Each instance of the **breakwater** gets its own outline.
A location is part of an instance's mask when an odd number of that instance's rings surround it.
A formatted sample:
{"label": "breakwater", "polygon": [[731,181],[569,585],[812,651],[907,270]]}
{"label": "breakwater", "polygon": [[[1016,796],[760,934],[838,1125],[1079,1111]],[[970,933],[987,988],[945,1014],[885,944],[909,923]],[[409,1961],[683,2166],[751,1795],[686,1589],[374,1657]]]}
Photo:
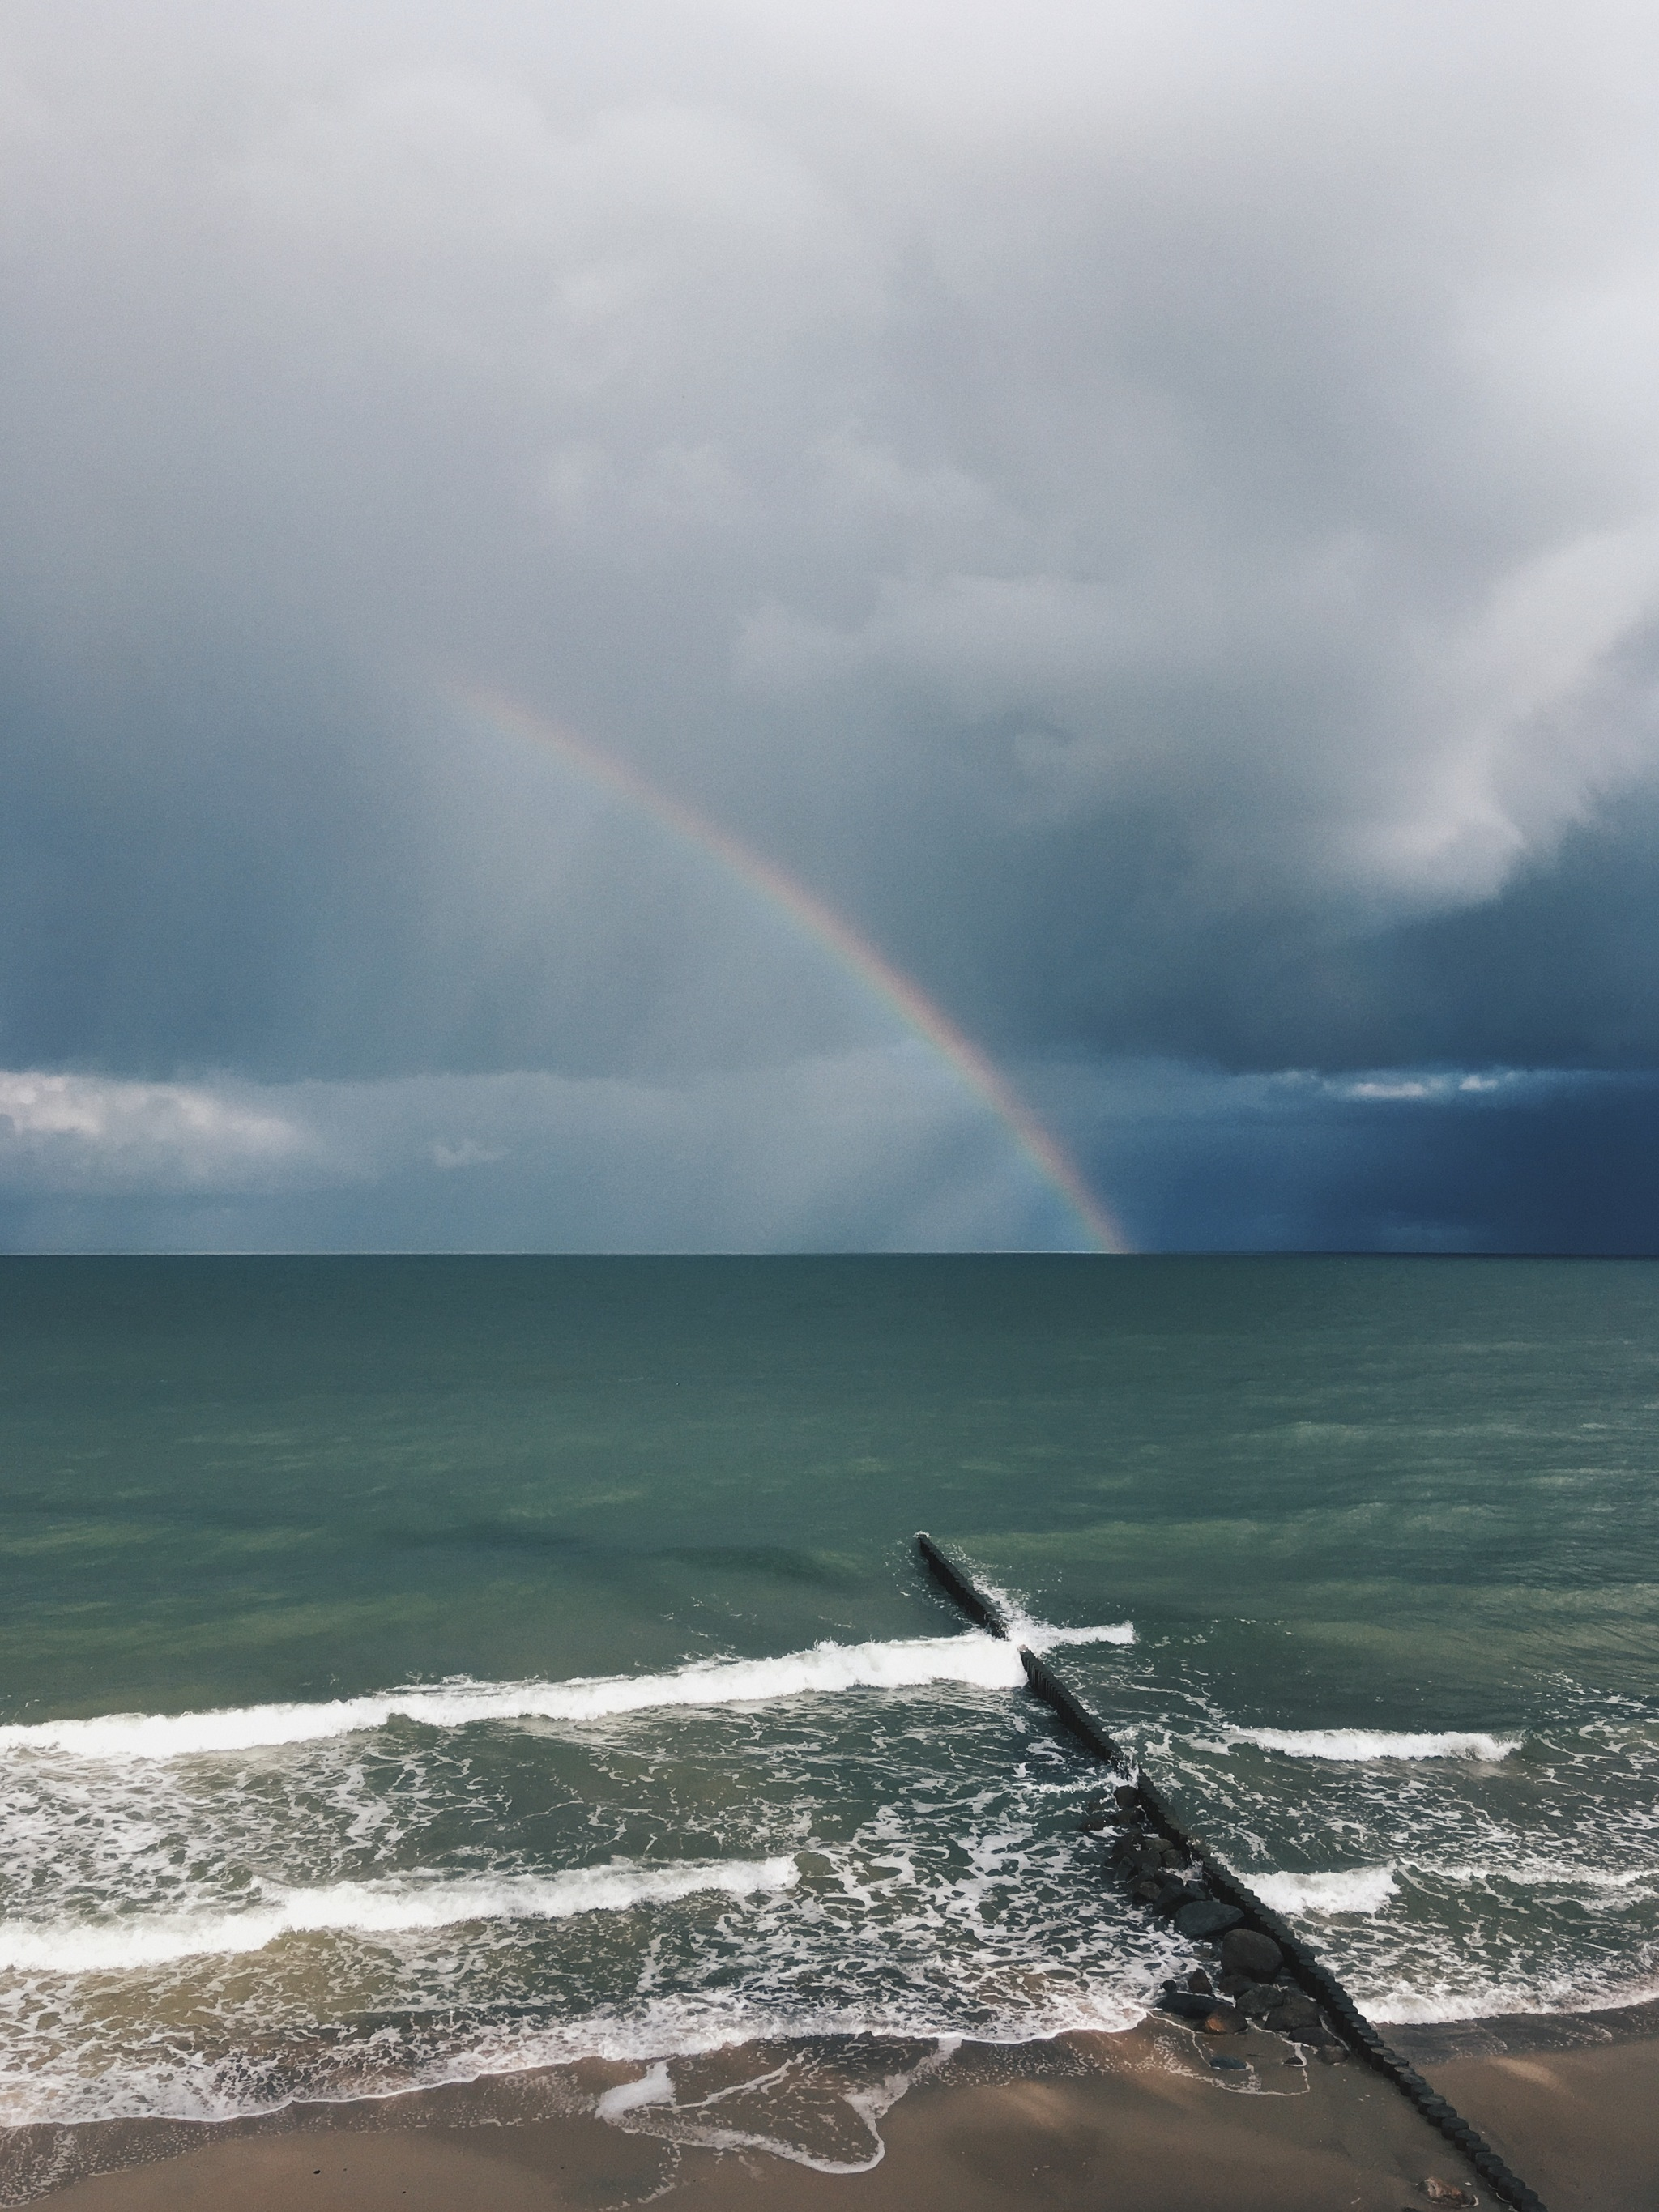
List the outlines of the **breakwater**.
{"label": "breakwater", "polygon": [[[1030,1688],[1091,1753],[1123,1778],[1115,1795],[1121,1832],[1113,1854],[1151,1905],[1172,1910],[1176,1929],[1196,1942],[1222,1940],[1224,1968],[1227,1963],[1227,1939],[1241,1929],[1273,1946],[1309,2009],[1297,2014],[1281,2006],[1285,2032],[1294,2040],[1324,2040],[1328,2033],[1396,2086],[1513,2212],[1547,2212],[1540,2198],[1515,2174],[1474,2128],[1385,2041],[1309,1945],[1232,1871],[1210,1845],[1182,1822],[1149,1778],[1042,1656],[1023,1647],[1018,1654]],[[917,1548],[928,1571],[970,1618],[993,1634],[1010,1640],[1010,1625],[999,1607],[926,1532],[917,1532]],[[1263,2010],[1262,2025],[1278,2027],[1273,2010]]]}

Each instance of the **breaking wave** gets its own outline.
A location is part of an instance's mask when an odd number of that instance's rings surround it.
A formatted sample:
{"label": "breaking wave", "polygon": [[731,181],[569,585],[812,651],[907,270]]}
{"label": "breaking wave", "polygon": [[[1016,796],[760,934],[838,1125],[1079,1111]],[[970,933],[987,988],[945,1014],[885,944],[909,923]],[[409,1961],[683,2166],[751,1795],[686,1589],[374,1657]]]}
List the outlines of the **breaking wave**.
{"label": "breaking wave", "polygon": [[[952,1636],[845,1644],[825,1641],[809,1650],[767,1659],[700,1661],[653,1674],[504,1683],[459,1680],[319,1703],[276,1704],[173,1715],[131,1713],[0,1727],[0,1752],[46,1751],[102,1760],[161,1759],[286,1746],[375,1729],[399,1718],[447,1729],[489,1721],[552,1720],[579,1723],[657,1709],[767,1702],[810,1693],[834,1693],[856,1688],[902,1689],[953,1680],[990,1689],[1017,1687],[1024,1677],[1013,1645],[975,1630]],[[1048,1631],[1051,1641],[1132,1640],[1133,1629]]]}
{"label": "breaking wave", "polygon": [[1124,1622],[1084,1627],[1057,1626],[1030,1614],[1018,1596],[977,1571],[975,1582],[1002,1623],[1008,1642],[1017,1648],[1023,1646],[1040,1654],[1060,1647],[1100,1644],[1132,1645],[1137,1641],[1133,1622]]}
{"label": "breaking wave", "polygon": [[1496,1762],[1503,1760],[1519,1747],[1519,1737],[1503,1738],[1480,1732],[1416,1733],[1351,1729],[1299,1730],[1231,1728],[1227,1732],[1227,1745],[1243,1743],[1303,1758],[1341,1762],[1456,1759]]}
{"label": "breaking wave", "polygon": [[650,1868],[621,1863],[543,1876],[514,1875],[417,1882],[347,1882],[270,1894],[270,1900],[237,1911],[75,1922],[0,1922],[0,1970],[84,1974],[130,1972],[204,1955],[233,1955],[259,1951],[285,1935],[321,1931],[374,1936],[450,1927],[471,1922],[564,1918],[586,1912],[619,1911],[714,1891],[740,1896],[789,1889],[799,1878],[793,1857],[704,1865],[682,1864]]}
{"label": "breaking wave", "polygon": [[1376,1913],[1398,1893],[1393,1867],[1387,1865],[1340,1870],[1297,1873],[1279,1872],[1253,1875],[1249,1884],[1266,1904],[1280,1913],[1298,1914]]}

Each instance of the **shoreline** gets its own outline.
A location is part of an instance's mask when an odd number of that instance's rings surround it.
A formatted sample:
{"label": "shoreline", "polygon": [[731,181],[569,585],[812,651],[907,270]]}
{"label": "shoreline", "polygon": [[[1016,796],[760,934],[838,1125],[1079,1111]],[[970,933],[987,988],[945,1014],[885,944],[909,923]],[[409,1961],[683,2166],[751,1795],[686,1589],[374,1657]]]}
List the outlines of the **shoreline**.
{"label": "shoreline", "polygon": [[[678,2212],[754,2212],[784,2204],[817,2212],[1015,2212],[1015,2207],[1095,2208],[1109,2181],[1112,2212],[1322,2212],[1334,2204],[1380,2212],[1428,2203],[1420,2185],[1431,2175],[1498,2200],[1385,2078],[1354,2061],[1302,2066],[1280,2039],[1256,2031],[1218,2043],[1155,2015],[1121,2034],[1079,2033],[1030,2045],[942,2046],[853,2037],[744,2045],[648,2065],[603,2060],[217,2122],[136,2120],[16,2129],[0,2135],[0,2205],[44,2204],[55,2212],[209,2212],[226,2203],[276,2212],[301,2200],[318,2212],[514,2212],[577,2205],[604,2212],[655,2200]],[[1649,2205],[1659,2163],[1659,2002],[1613,2013],[1522,2016],[1389,2029],[1389,2038],[1470,2120],[1554,2212],[1634,2212]]]}

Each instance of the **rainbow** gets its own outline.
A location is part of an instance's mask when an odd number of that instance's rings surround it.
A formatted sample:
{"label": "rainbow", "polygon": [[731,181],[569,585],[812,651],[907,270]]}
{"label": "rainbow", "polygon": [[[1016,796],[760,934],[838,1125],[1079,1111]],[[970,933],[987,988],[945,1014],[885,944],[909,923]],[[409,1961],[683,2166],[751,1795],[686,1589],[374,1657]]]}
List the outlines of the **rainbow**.
{"label": "rainbow", "polygon": [[1074,1163],[991,1060],[920,988],[836,912],[757,852],[626,764],[564,727],[498,694],[468,690],[460,695],[461,705],[497,730],[550,750],[586,781],[624,799],[762,897],[837,962],[937,1053],[1006,1127],[1018,1148],[1065,1206],[1091,1249],[1120,1255],[1133,1249],[1109,1211],[1089,1188]]}

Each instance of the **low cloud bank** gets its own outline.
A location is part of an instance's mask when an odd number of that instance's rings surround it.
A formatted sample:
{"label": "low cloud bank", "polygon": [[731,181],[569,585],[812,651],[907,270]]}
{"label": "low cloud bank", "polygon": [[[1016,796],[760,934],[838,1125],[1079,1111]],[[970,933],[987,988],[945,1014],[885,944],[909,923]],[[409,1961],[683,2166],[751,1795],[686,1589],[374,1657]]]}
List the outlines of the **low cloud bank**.
{"label": "low cloud bank", "polygon": [[635,1250],[885,1249],[1073,1245],[1084,1241],[1068,1211],[979,1100],[921,1047],[901,1047],[678,1085],[528,1073],[262,1085],[226,1079],[153,1085],[85,1076],[0,1074],[0,1233],[11,1249],[346,1249]]}
{"label": "low cloud bank", "polygon": [[[1077,1249],[1085,1243],[1077,1220],[984,1105],[921,1047],[904,1045],[775,1070],[665,1085],[530,1073],[258,1085],[226,1078],[162,1085],[79,1076],[0,1073],[0,1246],[13,1251],[370,1249],[447,1250],[694,1251]],[[1406,1068],[1335,1078],[1300,1070],[1243,1077],[1170,1061],[1029,1067],[1024,1085],[1143,1250],[1659,1251],[1659,1173],[1650,1141],[1659,1080],[1583,1072]]]}

